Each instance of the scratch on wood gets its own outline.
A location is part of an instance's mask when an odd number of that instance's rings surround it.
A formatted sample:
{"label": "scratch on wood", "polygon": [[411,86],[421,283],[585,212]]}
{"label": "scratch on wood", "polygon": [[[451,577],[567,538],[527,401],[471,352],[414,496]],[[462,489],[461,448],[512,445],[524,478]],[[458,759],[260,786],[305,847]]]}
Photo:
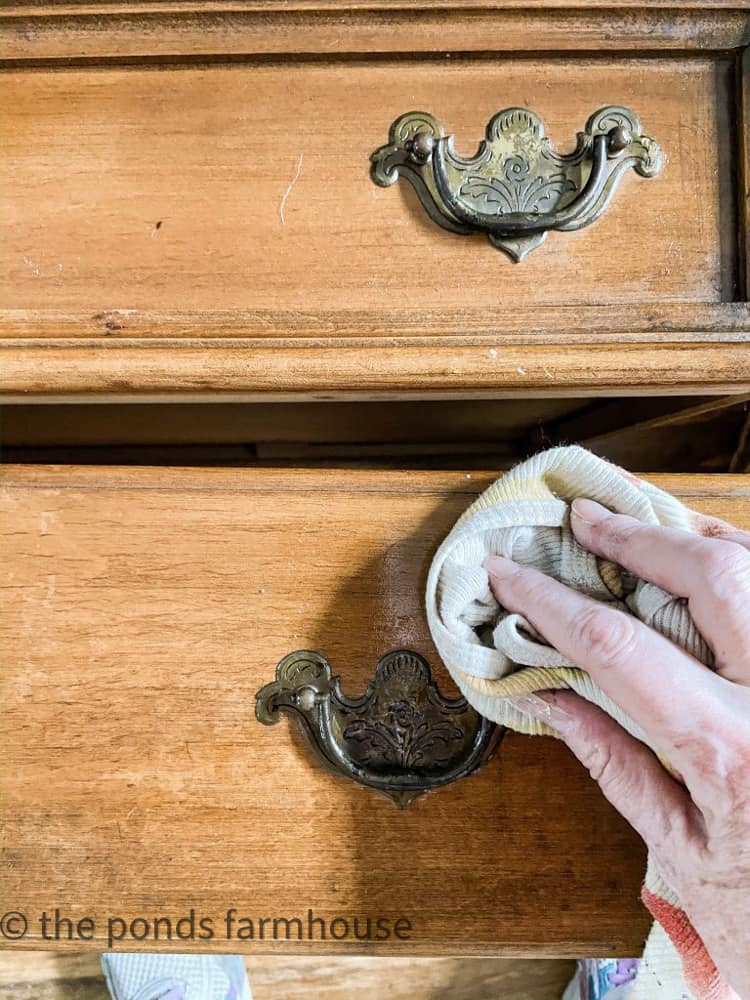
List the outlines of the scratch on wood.
{"label": "scratch on wood", "polygon": [[300,153],[295,172],[287,188],[282,197],[279,208],[279,212],[282,225],[285,225],[285,215],[284,211],[286,202],[294,186],[300,175],[303,162],[303,153]]}

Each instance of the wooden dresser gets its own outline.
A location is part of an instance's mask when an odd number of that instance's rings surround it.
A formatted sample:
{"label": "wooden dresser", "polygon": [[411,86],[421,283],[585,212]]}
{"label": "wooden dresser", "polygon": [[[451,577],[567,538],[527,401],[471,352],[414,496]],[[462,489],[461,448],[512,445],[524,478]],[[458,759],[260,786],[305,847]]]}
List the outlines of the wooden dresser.
{"label": "wooden dresser", "polygon": [[[349,695],[362,694],[381,655],[404,647],[426,658],[442,691],[455,692],[429,638],[421,600],[431,555],[457,517],[500,468],[549,440],[579,440],[648,474],[692,505],[750,529],[749,477],[748,427],[741,403],[749,397],[750,1],[432,0],[10,0],[1,11],[3,104],[0,389],[5,406],[7,459],[2,486],[3,628],[0,910],[24,913],[29,925],[7,947],[103,950],[112,918],[128,926],[116,947],[326,954],[580,956],[638,954],[649,922],[637,899],[645,855],[637,838],[558,743],[507,735],[484,769],[399,809],[388,798],[320,768],[294,726],[261,726],[254,717],[255,695],[291,650],[317,650],[327,658]],[[584,132],[591,115],[607,106],[630,109],[663,158],[653,177],[628,168],[599,219],[575,231],[562,224],[574,192],[585,202],[596,169],[567,159],[530,189],[509,152],[497,183],[470,172],[450,212],[438,225],[406,175],[383,187],[372,158],[401,114],[420,110],[455,135],[454,181],[489,129],[521,158],[542,148],[539,121],[558,153],[580,147],[605,170],[634,149],[622,120]],[[493,228],[458,233],[473,205],[494,211],[507,180],[518,227],[546,211],[557,224],[516,263]],[[448,142],[427,140],[403,136],[402,171],[424,177]],[[45,937],[38,917],[55,909],[75,921],[91,918],[91,937]],[[213,934],[154,938],[156,917],[175,925],[191,914],[211,920]],[[336,936],[330,922],[355,919],[388,925],[388,936]],[[226,911],[254,920],[252,937],[226,936]]]}

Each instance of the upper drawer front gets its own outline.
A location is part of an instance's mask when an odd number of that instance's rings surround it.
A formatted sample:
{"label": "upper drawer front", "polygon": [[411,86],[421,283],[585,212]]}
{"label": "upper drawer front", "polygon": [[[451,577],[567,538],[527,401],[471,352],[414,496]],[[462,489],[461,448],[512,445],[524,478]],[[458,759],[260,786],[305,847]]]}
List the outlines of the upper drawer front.
{"label": "upper drawer front", "polygon": [[[384,796],[324,771],[288,725],[262,726],[253,717],[254,694],[274,677],[276,661],[293,650],[316,649],[328,658],[348,695],[357,696],[371,679],[376,659],[392,649],[407,647],[427,657],[444,692],[454,691],[430,641],[422,606],[425,574],[438,543],[490,478],[485,474],[123,469],[6,467],[1,495],[4,555],[2,769],[3,842],[0,888],[7,907],[29,915],[27,947],[41,944],[35,915],[50,907],[96,920],[95,947],[103,948],[108,916],[180,918],[191,910],[211,918],[219,938],[172,942],[180,950],[217,946],[228,907],[255,920],[256,938],[225,947],[273,948],[272,923],[258,939],[258,918],[303,918],[303,941],[281,942],[288,948],[470,953],[637,954],[649,922],[637,899],[644,866],[643,846],[564,747],[555,740],[508,735],[484,771],[424,796],[403,812]],[[747,478],[655,477],[695,507],[750,528]],[[388,920],[391,936],[363,941],[306,936],[308,908],[320,919]],[[403,916],[412,926],[401,941],[393,937],[393,922]]]}
{"label": "upper drawer front", "polygon": [[[496,394],[743,391],[750,382],[745,193],[750,175],[750,64],[741,58],[750,23],[745,0],[717,0],[708,12],[691,0],[655,7],[642,0],[591,1],[537,0],[524,7],[477,0],[466,9],[453,5],[305,0],[139,4],[26,4],[20,0],[0,13],[7,44],[1,175],[5,238],[0,248],[3,363],[0,389],[11,398],[225,399]],[[526,107],[540,118],[556,151],[567,154],[592,113],[612,104],[629,107],[665,152],[662,173],[648,180],[629,168],[600,220],[578,231],[554,231],[518,265],[481,235],[457,235],[433,223],[406,180],[381,188],[370,177],[370,155],[387,142],[390,123],[411,110],[429,112],[454,136],[458,154],[474,155],[489,120],[505,107]],[[520,208],[529,207],[522,179],[515,175]]]}
{"label": "upper drawer front", "polygon": [[[112,310],[315,310],[328,314],[401,305],[425,317],[426,333],[441,334],[440,311],[471,307],[494,315],[526,306],[728,300],[734,296],[737,264],[734,201],[733,62],[698,54],[680,59],[612,57],[605,60],[582,56],[299,61],[223,65],[16,71],[5,80],[3,187],[7,225],[1,260],[7,280],[0,300],[6,309],[60,309],[89,317]],[[404,182],[385,190],[369,178],[369,155],[387,140],[389,123],[410,109],[429,111],[454,133],[458,152],[473,155],[491,116],[504,107],[524,106],[539,114],[556,149],[570,152],[589,115],[606,104],[629,106],[666,153],[662,175],[646,181],[629,169],[600,221],[578,232],[554,232],[518,266],[480,237],[457,236],[435,226]]]}

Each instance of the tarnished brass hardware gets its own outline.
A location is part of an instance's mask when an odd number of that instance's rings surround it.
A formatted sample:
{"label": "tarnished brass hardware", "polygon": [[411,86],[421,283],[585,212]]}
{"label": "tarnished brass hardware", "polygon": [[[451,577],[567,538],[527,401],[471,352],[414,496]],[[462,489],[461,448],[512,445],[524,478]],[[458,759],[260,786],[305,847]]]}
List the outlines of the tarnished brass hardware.
{"label": "tarnished brass hardware", "polygon": [[663,159],[660,147],[653,139],[641,134],[639,120],[628,108],[613,106],[601,108],[589,118],[573,153],[561,155],[552,149],[541,119],[528,109],[510,108],[497,113],[489,122],[475,157],[465,158],[455,153],[452,135],[447,135],[440,122],[428,113],[415,111],[400,116],[390,127],[389,143],[372,153],[372,178],[379,186],[390,186],[402,175],[411,182],[430,217],[447,230],[463,234],[486,232],[491,243],[517,262],[543,242],[549,230],[571,231],[585,227],[598,219],[607,206],[623,173],[632,166],[642,177],[655,177],[661,170]]}
{"label": "tarnished brass hardware", "polygon": [[340,691],[340,677],[333,676],[328,661],[316,651],[299,651],[288,654],[277,666],[276,680],[263,687],[256,696],[256,717],[266,725],[278,721],[280,711],[296,715],[313,750],[330,770],[384,793],[402,808],[425,792],[470,775],[489,759],[504,731],[479,715],[463,698],[445,699],[439,692],[426,661],[414,652],[399,649],[380,658],[373,679],[362,697],[350,699]]}

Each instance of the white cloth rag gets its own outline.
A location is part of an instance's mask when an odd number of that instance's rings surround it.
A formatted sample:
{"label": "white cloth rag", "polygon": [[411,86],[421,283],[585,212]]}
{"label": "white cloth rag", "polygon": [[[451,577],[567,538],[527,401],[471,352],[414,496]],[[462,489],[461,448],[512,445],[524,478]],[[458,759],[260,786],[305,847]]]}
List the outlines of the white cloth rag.
{"label": "white cloth rag", "polygon": [[[575,497],[586,497],[644,522],[696,532],[698,523],[694,513],[671,495],[577,446],[555,448],[535,455],[498,479],[466,510],[437,551],[428,576],[426,592],[427,617],[435,645],[460,690],[477,711],[496,722],[524,733],[555,735],[548,727],[518,710],[509,699],[545,689],[569,688],[601,707],[633,735],[648,744],[645,734],[577,665],[548,645],[522,616],[501,608],[492,594],[484,561],[491,555],[501,555],[536,568],[603,603],[628,611],[711,667],[713,654],[693,623],[686,602],[583,549],[576,541],[569,524],[569,505]],[[700,942],[681,909],[677,896],[648,862],[643,898],[662,923],[655,923],[648,940],[631,1000],[732,1000],[736,995],[717,974]]]}

